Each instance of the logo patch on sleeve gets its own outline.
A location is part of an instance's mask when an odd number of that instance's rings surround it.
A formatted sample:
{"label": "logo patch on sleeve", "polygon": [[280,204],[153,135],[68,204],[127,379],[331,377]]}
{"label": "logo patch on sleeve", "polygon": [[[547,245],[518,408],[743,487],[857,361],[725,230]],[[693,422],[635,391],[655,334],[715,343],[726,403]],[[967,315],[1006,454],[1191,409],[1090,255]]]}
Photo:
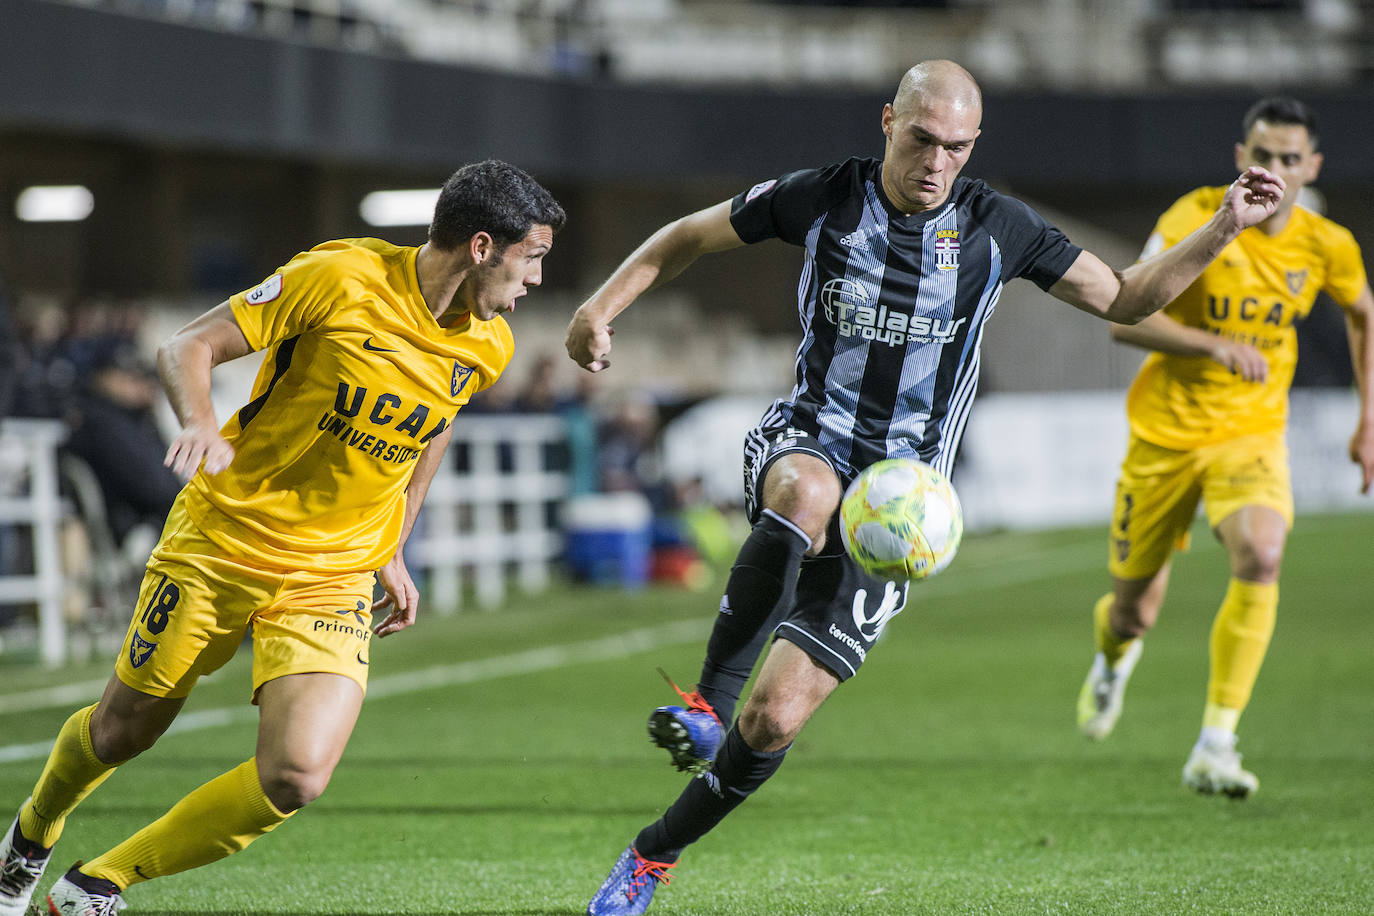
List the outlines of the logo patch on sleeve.
{"label": "logo patch on sleeve", "polygon": [[463,366],[455,361],[453,373],[451,380],[451,396],[456,398],[465,387],[470,376],[471,376],[475,368]]}
{"label": "logo patch on sleeve", "polygon": [[246,302],[252,305],[260,305],[274,300],[281,294],[283,278],[281,274],[274,274],[262,283],[248,292],[245,296]]}
{"label": "logo patch on sleeve", "polygon": [[777,179],[772,179],[757,184],[750,189],[746,195],[746,202],[751,201],[769,190],[777,183]]}

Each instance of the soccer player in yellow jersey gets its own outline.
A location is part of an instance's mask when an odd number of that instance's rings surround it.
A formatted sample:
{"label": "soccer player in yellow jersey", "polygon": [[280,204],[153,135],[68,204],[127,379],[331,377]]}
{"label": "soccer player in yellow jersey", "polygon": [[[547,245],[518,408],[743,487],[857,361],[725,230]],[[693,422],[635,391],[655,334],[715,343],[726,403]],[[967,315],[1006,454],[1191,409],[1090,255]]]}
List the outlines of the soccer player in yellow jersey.
{"label": "soccer player in yellow jersey", "polygon": [[[190,793],[158,820],[56,881],[47,900],[52,914],[112,915],[129,885],[209,863],[243,848],[322,793],[342,753],[364,700],[371,636],[384,637],[414,624],[419,596],[400,551],[450,437],[455,412],[500,375],[512,355],[512,334],[503,316],[542,278],[542,261],[566,215],[549,193],[520,169],[492,160],[462,167],[444,183],[425,245],[403,248],[373,238],[331,241],[298,255],[260,285],[232,297],[174,334],[159,350],[159,372],[183,429],[168,450],[167,464],[189,479],[153,552],[115,673],[98,703],[76,712],[62,728],[38,782],[0,845],[0,915],[21,916],[71,810],[119,765],[151,746],[172,722],[198,678],[222,666],[249,632],[253,641],[253,700],[260,708],[256,755]],[[260,349],[269,350],[248,403],[220,427],[209,398],[212,366]],[[386,594],[373,604],[374,580]],[[374,629],[372,614],[388,614]]]}
{"label": "soccer player in yellow jersey", "polygon": [[[1284,434],[1290,386],[1297,358],[1295,324],[1308,314],[1318,293],[1325,291],[1345,310],[1361,410],[1348,454],[1362,469],[1364,493],[1374,479],[1374,336],[1369,332],[1374,303],[1357,243],[1346,229],[1298,205],[1299,191],[1316,178],[1321,162],[1314,116],[1297,100],[1277,97],[1260,100],[1245,115],[1235,156],[1238,166],[1260,165],[1283,177],[1287,188],[1275,213],[1242,232],[1180,297],[1136,326],[1112,328],[1113,338],[1151,350],[1127,395],[1130,441],[1121,472],[1109,541],[1112,590],[1094,606],[1095,660],[1078,698],[1078,724],[1087,736],[1101,740],[1111,732],[1121,712],[1125,685],[1142,651],[1142,636],[1155,624],[1165,595],[1172,550],[1187,545],[1187,533],[1200,498],[1209,522],[1229,557],[1230,582],[1211,631],[1210,674],[1200,736],[1183,769],[1183,783],[1199,792],[1244,798],[1258,789],[1259,780],[1242,766],[1235,748],[1237,723],[1248,701],[1275,626],[1280,562],[1294,511]],[[1175,244],[1209,217],[1224,189],[1203,187],[1184,196],[1160,217],[1143,256]]]}

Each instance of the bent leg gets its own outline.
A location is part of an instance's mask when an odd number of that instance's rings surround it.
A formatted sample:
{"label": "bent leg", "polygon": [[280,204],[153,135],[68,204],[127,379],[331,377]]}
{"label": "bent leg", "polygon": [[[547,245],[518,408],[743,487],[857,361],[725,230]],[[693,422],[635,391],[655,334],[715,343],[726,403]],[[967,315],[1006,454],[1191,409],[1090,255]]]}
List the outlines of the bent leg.
{"label": "bent leg", "polygon": [[812,714],[840,682],[836,676],[790,642],[777,639],[766,658],[757,683],[736,724],[730,729],[710,770],[691,781],[662,817],[641,831],[633,843],[635,850],[646,859],[664,863],[675,862],[685,847],[710,831],[778,770],[790,744]]}
{"label": "bent leg", "polygon": [[761,488],[760,515],[733,565],[696,688],[728,728],[733,718],[736,703],[774,627],[789,606],[803,556],[817,553],[825,543],[825,531],[841,497],[840,481],[828,463],[812,454],[788,451],[768,465]]}
{"label": "bent leg", "polygon": [[257,694],[261,708],[257,756],[192,791],[163,816],[111,850],[81,867],[82,873],[111,881],[121,889],[150,878],[173,874],[212,862],[242,849],[271,830],[323,791],[353,729],[362,701],[362,689],[356,682],[339,674],[294,674],[265,683]]}
{"label": "bent leg", "polygon": [[41,846],[51,848],[61,835],[67,816],[120,765],[150,747],[174,720],[185,699],[155,697],[135,690],[112,676],[100,701],[73,714],[63,726],[33,791],[31,800],[21,809],[19,822],[21,835]]}

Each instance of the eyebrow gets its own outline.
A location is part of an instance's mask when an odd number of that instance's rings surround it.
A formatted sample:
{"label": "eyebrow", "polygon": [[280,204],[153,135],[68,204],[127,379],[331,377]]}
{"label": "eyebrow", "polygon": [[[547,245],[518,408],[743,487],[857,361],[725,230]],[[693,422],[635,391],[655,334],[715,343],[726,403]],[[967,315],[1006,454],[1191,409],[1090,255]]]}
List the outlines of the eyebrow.
{"label": "eyebrow", "polygon": [[967,145],[974,142],[974,137],[966,139],[942,139],[926,128],[918,124],[913,124],[911,129],[920,133],[942,146]]}

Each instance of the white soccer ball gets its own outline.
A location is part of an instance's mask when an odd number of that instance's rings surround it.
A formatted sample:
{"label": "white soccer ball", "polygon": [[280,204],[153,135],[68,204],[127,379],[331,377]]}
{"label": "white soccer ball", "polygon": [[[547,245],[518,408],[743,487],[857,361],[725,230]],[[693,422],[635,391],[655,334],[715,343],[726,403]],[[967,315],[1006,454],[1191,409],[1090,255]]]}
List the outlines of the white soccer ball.
{"label": "white soccer ball", "polygon": [[847,489],[840,507],[842,537],[846,551],[863,569],[879,577],[902,577],[917,581],[927,578],[946,568],[956,554],[963,532],[962,510],[957,495],[946,477],[929,465],[913,459],[897,458],[879,461],[859,474]]}

